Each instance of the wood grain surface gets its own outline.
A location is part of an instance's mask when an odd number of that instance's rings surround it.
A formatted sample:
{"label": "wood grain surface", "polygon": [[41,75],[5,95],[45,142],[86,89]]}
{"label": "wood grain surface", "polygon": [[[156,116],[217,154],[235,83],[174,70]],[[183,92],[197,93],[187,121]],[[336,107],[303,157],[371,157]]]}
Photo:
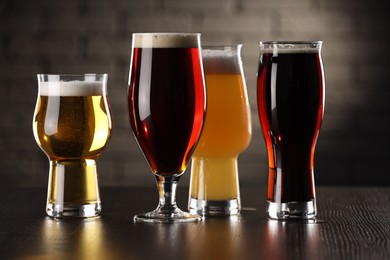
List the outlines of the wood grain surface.
{"label": "wood grain surface", "polygon": [[[90,219],[74,219],[56,220],[45,216],[46,189],[42,188],[4,189],[0,191],[0,259],[161,259],[269,259],[273,260],[284,259],[355,259],[390,259],[390,187],[360,187],[356,188],[340,187],[317,187],[317,201],[320,221],[314,225],[300,222],[282,222],[267,220],[265,214],[265,189],[252,187],[241,189],[243,208],[241,216],[226,218],[208,218],[199,223],[173,224],[157,224],[133,223],[132,218],[134,214],[151,210],[157,205],[157,191],[153,188],[101,188],[103,212],[101,217]],[[186,189],[179,189],[178,205],[185,210],[188,196]]]}

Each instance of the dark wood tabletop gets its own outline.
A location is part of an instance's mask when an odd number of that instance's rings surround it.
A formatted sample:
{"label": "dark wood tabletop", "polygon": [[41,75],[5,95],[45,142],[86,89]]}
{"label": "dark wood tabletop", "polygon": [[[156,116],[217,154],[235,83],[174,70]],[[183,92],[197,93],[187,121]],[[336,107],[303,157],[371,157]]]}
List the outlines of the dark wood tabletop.
{"label": "dark wood tabletop", "polygon": [[[101,217],[89,219],[74,219],[56,220],[45,216],[46,188],[0,188],[0,259],[161,259],[269,259],[273,260],[282,259],[390,259],[390,187],[317,187],[317,201],[320,221],[315,224],[296,222],[282,222],[267,220],[265,213],[265,189],[253,187],[249,188],[241,188],[243,210],[240,216],[227,218],[208,218],[198,223],[166,224],[132,223],[133,214],[144,212],[155,208],[158,199],[156,188],[126,188],[102,187],[101,192],[103,211]],[[178,188],[178,205],[185,210],[188,196],[186,188]]]}

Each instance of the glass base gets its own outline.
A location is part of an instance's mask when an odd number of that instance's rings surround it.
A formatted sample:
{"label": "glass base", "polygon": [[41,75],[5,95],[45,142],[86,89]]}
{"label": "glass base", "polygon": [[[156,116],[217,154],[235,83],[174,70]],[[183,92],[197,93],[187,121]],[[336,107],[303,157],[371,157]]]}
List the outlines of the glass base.
{"label": "glass base", "polygon": [[304,202],[296,202],[278,203],[267,201],[267,214],[270,219],[286,220],[291,219],[296,219],[294,220],[302,219],[306,220],[310,219],[314,219],[316,216],[316,205],[315,200]]}
{"label": "glass base", "polygon": [[46,212],[48,216],[56,218],[77,217],[86,218],[99,216],[101,212],[101,203],[86,204],[78,205],[60,205],[56,204],[48,203],[46,208]]}
{"label": "glass base", "polygon": [[171,213],[160,213],[159,211],[155,210],[151,212],[147,213],[139,214],[135,216],[134,217],[134,221],[137,222],[158,223],[165,223],[169,224],[174,223],[197,222],[201,220],[201,216],[184,212],[179,209],[178,209]]}
{"label": "glass base", "polygon": [[190,198],[189,205],[189,211],[194,214],[204,215],[205,216],[222,216],[235,215],[239,214],[241,208],[239,199],[225,200],[201,200],[193,198]]}

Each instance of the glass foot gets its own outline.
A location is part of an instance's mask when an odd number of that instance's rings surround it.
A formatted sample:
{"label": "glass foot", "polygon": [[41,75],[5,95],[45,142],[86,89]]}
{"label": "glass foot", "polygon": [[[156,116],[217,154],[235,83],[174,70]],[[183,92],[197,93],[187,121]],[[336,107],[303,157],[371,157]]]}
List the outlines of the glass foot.
{"label": "glass foot", "polygon": [[235,215],[239,214],[241,208],[239,199],[225,200],[201,200],[193,198],[190,198],[189,205],[189,211],[194,214],[197,214],[207,216],[222,216]]}
{"label": "glass foot", "polygon": [[157,210],[147,213],[139,214],[135,216],[134,217],[134,221],[137,222],[160,223],[169,223],[167,224],[174,223],[196,222],[197,222],[201,220],[201,216],[194,214],[189,213],[182,211],[178,209],[173,212],[161,212]]}
{"label": "glass foot", "polygon": [[267,201],[267,214],[270,219],[286,220],[291,219],[302,219],[306,220],[311,219],[315,219],[316,215],[316,205],[315,200],[304,202],[296,202],[278,203]]}
{"label": "glass foot", "polygon": [[86,204],[78,205],[64,205],[48,203],[46,208],[46,212],[48,216],[56,218],[77,217],[86,218],[99,216],[101,212],[101,203]]}

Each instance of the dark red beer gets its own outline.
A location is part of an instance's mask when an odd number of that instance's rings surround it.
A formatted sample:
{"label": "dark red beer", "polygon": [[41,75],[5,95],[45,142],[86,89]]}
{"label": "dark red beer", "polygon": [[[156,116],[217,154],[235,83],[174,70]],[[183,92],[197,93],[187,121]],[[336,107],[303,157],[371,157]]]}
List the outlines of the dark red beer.
{"label": "dark red beer", "polygon": [[128,90],[128,105],[131,126],[138,143],[144,154],[153,172],[158,175],[165,176],[181,174],[185,169],[190,159],[201,132],[205,110],[205,93],[201,62],[198,48],[190,48],[182,47],[169,48],[134,48],[130,76],[130,82]]}
{"label": "dark red beer", "polygon": [[296,50],[292,52],[286,50],[278,52],[266,51],[261,54],[258,71],[257,92],[258,110],[263,134],[267,148],[269,163],[268,202],[307,202],[315,199],[313,168],[315,145],[323,117],[324,107],[324,79],[321,56],[317,51]]}

